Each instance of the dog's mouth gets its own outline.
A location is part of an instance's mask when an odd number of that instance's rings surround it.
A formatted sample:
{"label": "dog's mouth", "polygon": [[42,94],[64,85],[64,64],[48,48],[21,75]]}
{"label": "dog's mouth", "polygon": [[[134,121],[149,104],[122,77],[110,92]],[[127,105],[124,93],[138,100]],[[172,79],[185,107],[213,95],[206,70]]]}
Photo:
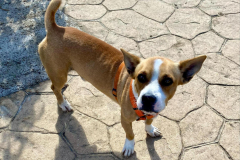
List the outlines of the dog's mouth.
{"label": "dog's mouth", "polygon": [[152,112],[141,110],[145,115],[151,115],[155,116],[159,113],[157,112]]}

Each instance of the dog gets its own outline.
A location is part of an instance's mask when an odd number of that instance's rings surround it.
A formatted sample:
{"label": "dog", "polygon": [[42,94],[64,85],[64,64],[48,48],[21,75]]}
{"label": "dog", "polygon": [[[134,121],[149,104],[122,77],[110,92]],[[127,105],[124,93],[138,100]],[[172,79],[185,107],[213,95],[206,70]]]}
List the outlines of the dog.
{"label": "dog", "polygon": [[205,55],[190,59],[178,62],[174,62],[166,58],[160,57],[154,57],[143,59],[128,52],[123,49],[119,50],[104,42],[75,28],[58,26],[55,21],[55,14],[61,4],[61,0],[52,0],[47,9],[45,15],[45,26],[47,34],[39,45],[38,50],[42,63],[52,83],[51,88],[56,96],[59,107],[64,111],[72,111],[71,106],[61,93],[61,90],[64,86],[67,80],[67,76],[69,69],[73,69],[85,80],[89,82],[95,87],[121,106],[121,123],[126,135],[126,140],[122,152],[124,156],[131,156],[134,152],[134,134],[132,128],[132,122],[136,120],[145,120],[145,131],[152,137],[162,136],[157,128],[152,125],[153,120],[166,106],[168,102],[173,96],[178,85],[182,85],[189,82],[195,74],[199,72],[206,57]]}

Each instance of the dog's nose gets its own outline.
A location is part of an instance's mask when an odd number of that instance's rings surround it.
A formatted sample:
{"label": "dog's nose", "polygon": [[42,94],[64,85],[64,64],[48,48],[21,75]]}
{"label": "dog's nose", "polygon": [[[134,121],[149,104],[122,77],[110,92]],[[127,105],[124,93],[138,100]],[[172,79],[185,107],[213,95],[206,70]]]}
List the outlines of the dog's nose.
{"label": "dog's nose", "polygon": [[148,94],[146,94],[142,96],[142,101],[143,105],[150,106],[154,105],[156,102],[156,97],[154,95]]}

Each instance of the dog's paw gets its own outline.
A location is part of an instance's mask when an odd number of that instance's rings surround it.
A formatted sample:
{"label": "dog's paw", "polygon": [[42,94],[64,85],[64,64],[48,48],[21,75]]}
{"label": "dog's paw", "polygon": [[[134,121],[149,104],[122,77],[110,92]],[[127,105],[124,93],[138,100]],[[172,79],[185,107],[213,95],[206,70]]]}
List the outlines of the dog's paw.
{"label": "dog's paw", "polygon": [[157,128],[152,125],[147,125],[146,124],[145,129],[148,135],[150,135],[152,137],[162,137],[162,135],[158,129],[159,128]]}
{"label": "dog's paw", "polygon": [[64,112],[68,111],[69,112],[73,111],[72,110],[70,103],[66,100],[64,98],[64,100],[59,106]]}
{"label": "dog's paw", "polygon": [[122,149],[122,154],[126,157],[127,157],[131,156],[134,152],[134,147],[135,143],[133,138],[133,140],[129,140],[126,138],[123,150]]}

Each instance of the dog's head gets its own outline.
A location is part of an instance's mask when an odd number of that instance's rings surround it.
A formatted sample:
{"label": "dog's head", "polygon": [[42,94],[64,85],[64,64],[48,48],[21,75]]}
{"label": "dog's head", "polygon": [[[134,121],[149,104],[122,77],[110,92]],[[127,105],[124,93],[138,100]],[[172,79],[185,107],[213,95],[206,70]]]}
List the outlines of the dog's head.
{"label": "dog's head", "polygon": [[199,72],[203,63],[207,56],[201,56],[183,61],[177,62],[177,63],[165,58],[161,57],[155,57],[144,59],[142,59],[125,51],[121,49],[121,50],[124,55],[124,62],[127,70],[130,75],[134,80],[133,89],[136,94],[137,92],[137,103],[138,109],[148,114],[154,115],[158,113],[164,109],[168,102],[173,96],[175,92],[178,85],[182,85],[189,82],[197,72]]}

